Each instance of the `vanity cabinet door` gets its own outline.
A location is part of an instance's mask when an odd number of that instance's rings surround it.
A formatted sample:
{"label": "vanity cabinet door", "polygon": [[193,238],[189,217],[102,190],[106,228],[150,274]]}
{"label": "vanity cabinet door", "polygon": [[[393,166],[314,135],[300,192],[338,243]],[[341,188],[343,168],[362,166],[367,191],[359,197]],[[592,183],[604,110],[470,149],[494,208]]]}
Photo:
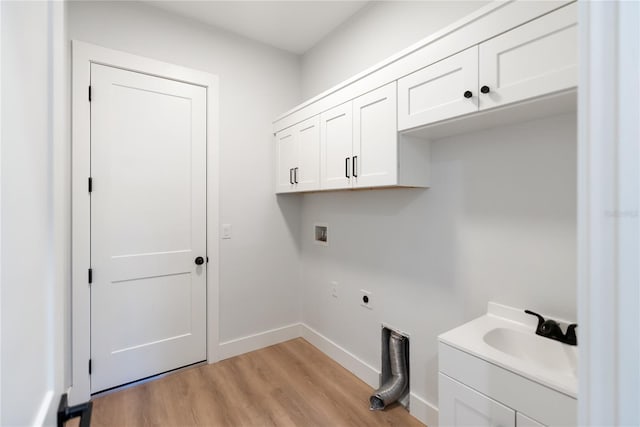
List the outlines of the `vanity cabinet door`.
{"label": "vanity cabinet door", "polygon": [[275,137],[276,143],[276,193],[285,193],[295,191],[295,186],[293,174],[297,163],[297,159],[298,155],[297,150],[298,149],[295,136],[294,127],[293,127],[277,133]]}
{"label": "vanity cabinet door", "polygon": [[478,47],[474,46],[398,80],[398,127],[399,131],[478,111]]}
{"label": "vanity cabinet door", "polygon": [[321,185],[321,189],[337,189],[350,188],[352,185],[352,145],[353,139],[352,102],[348,102],[321,114],[320,119],[320,128],[321,146],[320,150],[321,160],[320,167]]}
{"label": "vanity cabinet door", "polygon": [[484,395],[458,382],[439,372],[439,425],[443,427],[447,426],[502,427],[514,427],[516,423],[516,415],[515,411]]}
{"label": "vanity cabinet door", "polygon": [[396,117],[396,83],[394,82],[357,98],[353,102],[353,133],[352,184],[354,188],[384,186],[397,184],[398,160],[397,128]]}
{"label": "vanity cabinet door", "polygon": [[578,77],[577,64],[577,5],[574,3],[480,44],[479,51],[479,88],[489,92],[480,94],[480,110],[518,101],[571,88],[576,86]]}

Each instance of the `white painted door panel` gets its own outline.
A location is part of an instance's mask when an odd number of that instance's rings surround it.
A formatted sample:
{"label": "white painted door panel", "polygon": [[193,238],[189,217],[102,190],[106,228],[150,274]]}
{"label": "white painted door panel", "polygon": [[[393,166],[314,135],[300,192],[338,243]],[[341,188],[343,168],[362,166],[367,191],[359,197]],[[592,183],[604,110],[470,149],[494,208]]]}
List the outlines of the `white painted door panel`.
{"label": "white painted door panel", "polygon": [[[398,129],[403,130],[478,111],[478,47],[474,46],[468,49],[398,80]],[[471,98],[464,98],[465,91],[473,92]]]}
{"label": "white painted door panel", "polygon": [[277,184],[276,192],[281,193],[291,192],[295,190],[295,185],[293,179],[293,170],[296,166],[298,154],[297,152],[298,148],[296,141],[294,128],[289,128],[277,133],[276,136],[276,174]]}
{"label": "white painted door panel", "polygon": [[352,108],[352,102],[348,102],[321,114],[320,118],[321,134],[321,189],[338,189],[351,187],[351,164],[353,135]]}
{"label": "white painted door panel", "polygon": [[201,87],[114,68],[93,64],[91,68],[92,93],[91,114],[91,171],[93,179],[91,198],[91,261],[94,282],[91,286],[91,348],[92,360],[91,391],[96,392],[206,359],[206,265],[196,266],[193,259],[206,256],[206,91]]}
{"label": "white painted door panel", "polygon": [[501,35],[481,44],[479,52],[480,65],[479,86],[489,86],[490,93],[480,95],[480,110],[485,109],[574,87],[577,85],[577,56],[578,52],[577,41],[577,6],[575,3]]}
{"label": "white painted door panel", "polygon": [[440,427],[451,426],[460,427],[464,426],[473,427],[515,427],[515,411],[462,384],[439,372],[439,423]]}
{"label": "white painted door panel", "polygon": [[296,175],[296,191],[308,191],[320,189],[320,133],[319,116],[316,116],[297,125],[296,131],[298,150],[298,157]]}
{"label": "white painted door panel", "polygon": [[534,420],[519,412],[516,412],[516,426],[519,427],[546,427],[545,425],[539,422]]}
{"label": "white painted door panel", "polygon": [[396,94],[396,83],[394,82],[353,100],[353,124],[354,128],[352,174],[353,187],[371,187],[397,184],[398,154],[396,113],[397,109]]}

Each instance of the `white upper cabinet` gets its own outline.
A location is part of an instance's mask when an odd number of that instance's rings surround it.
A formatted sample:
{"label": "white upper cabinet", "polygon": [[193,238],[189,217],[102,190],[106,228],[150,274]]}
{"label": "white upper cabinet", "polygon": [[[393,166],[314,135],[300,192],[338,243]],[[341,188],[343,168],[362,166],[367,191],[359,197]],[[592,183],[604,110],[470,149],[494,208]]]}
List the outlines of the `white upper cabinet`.
{"label": "white upper cabinet", "polygon": [[[536,2],[515,1],[505,2],[494,1],[485,6],[481,14],[476,13],[405,51],[300,105],[274,121],[276,148],[276,193],[384,187],[428,187],[430,171],[429,140],[476,129],[570,110],[575,102],[574,93],[567,90],[577,87],[577,7],[575,3],[562,1]],[[499,108],[515,102],[519,105]]]}
{"label": "white upper cabinet", "polygon": [[398,129],[402,130],[478,111],[478,47],[474,46],[466,50],[443,60],[403,78],[398,81]]}
{"label": "white upper cabinet", "polygon": [[298,161],[294,175],[297,191],[307,191],[320,189],[320,165],[318,160],[320,153],[320,132],[319,117],[316,116],[296,126],[296,131],[298,142]]}
{"label": "white upper cabinet", "polygon": [[297,160],[297,145],[294,136],[293,129],[289,128],[276,134],[276,192],[283,193],[294,191],[295,187],[293,179],[293,173]]}
{"label": "white upper cabinet", "polygon": [[276,193],[283,193],[319,189],[319,144],[320,140],[319,131],[319,118],[316,116],[289,128],[277,133],[275,137],[276,141]]}
{"label": "white upper cabinet", "polygon": [[396,84],[392,83],[360,97],[353,101],[353,137],[352,184],[353,188],[397,185],[398,163],[397,126],[396,119]]}
{"label": "white upper cabinet", "polygon": [[479,86],[489,93],[482,93],[480,97],[480,110],[485,109],[568,89],[576,86],[578,75],[577,65],[578,61],[577,32],[577,5],[574,3],[501,35],[479,45]]}
{"label": "white upper cabinet", "polygon": [[[320,162],[321,166],[321,189],[325,190],[390,186],[409,186],[424,187],[428,186],[428,174],[424,173],[426,166],[418,161],[428,158],[428,145],[423,143],[418,149],[398,139],[396,113],[397,104],[396,93],[396,83],[393,82],[321,114],[320,120],[321,136]],[[403,180],[399,179],[399,158],[410,157],[405,164]],[[414,168],[420,169],[420,173],[412,173]]]}
{"label": "white upper cabinet", "polygon": [[566,90],[577,86],[577,7],[574,3],[560,9],[433,64],[398,80],[398,127],[400,131],[418,127],[467,114]]}
{"label": "white upper cabinet", "polygon": [[321,178],[320,189],[342,189],[351,187],[351,172],[353,135],[352,102],[348,102],[321,114],[320,119],[321,134],[320,155],[320,174]]}

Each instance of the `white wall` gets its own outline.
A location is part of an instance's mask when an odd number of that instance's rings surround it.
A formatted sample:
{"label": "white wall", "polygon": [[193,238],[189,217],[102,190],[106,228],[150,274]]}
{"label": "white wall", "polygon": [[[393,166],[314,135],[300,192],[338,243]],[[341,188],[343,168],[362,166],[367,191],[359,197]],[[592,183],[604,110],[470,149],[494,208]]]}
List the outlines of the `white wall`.
{"label": "white wall", "polygon": [[[576,267],[576,115],[566,115],[447,138],[432,143],[432,187],[428,189],[404,189],[334,192],[305,195],[302,210],[302,274],[304,322],[373,367],[380,367],[380,324],[385,323],[410,333],[412,392],[437,406],[437,335],[484,313],[488,300],[528,309],[575,321]],[[329,223],[329,247],[317,246],[312,240],[313,222]],[[360,288],[373,292],[371,311],[360,306]],[[331,297],[331,280],[339,282],[338,298]]]}
{"label": "white wall", "polygon": [[276,199],[274,192],[274,151],[272,146],[271,121],[276,115],[290,108],[299,101],[299,66],[295,56],[167,12],[142,3],[141,2],[71,2],[69,6],[69,34],[71,38],[216,74],[220,77],[220,193],[220,223],[233,223],[233,239],[220,241],[220,310],[218,314],[220,321],[220,341],[226,341],[296,322],[300,319],[297,289],[299,276],[298,257],[299,200],[295,198]]}
{"label": "white wall", "polygon": [[1,425],[53,424],[59,398],[64,388],[65,361],[66,356],[64,318],[66,312],[64,269],[59,269],[64,254],[56,254],[54,248],[65,244],[55,230],[56,212],[63,208],[53,198],[60,184],[55,163],[64,135],[67,117],[64,90],[66,86],[64,34],[64,4],[40,2],[2,2],[0,6],[2,18],[1,29],[2,139],[1,180],[2,209],[1,218],[2,253],[1,290]]}
{"label": "white wall", "polygon": [[374,1],[355,14],[309,51],[304,54],[301,61],[302,71],[302,96],[307,99],[356,74],[430,35],[488,3],[484,0],[470,1],[428,1]]}

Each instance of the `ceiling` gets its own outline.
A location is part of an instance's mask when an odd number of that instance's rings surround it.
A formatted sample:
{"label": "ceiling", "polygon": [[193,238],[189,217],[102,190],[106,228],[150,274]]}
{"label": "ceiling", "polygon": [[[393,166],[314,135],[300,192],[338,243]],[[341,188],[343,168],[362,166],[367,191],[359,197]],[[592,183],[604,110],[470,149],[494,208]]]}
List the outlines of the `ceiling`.
{"label": "ceiling", "polygon": [[256,40],[296,54],[303,54],[365,5],[368,1],[247,1],[240,0],[232,1],[178,1],[148,0],[147,3],[171,12]]}

